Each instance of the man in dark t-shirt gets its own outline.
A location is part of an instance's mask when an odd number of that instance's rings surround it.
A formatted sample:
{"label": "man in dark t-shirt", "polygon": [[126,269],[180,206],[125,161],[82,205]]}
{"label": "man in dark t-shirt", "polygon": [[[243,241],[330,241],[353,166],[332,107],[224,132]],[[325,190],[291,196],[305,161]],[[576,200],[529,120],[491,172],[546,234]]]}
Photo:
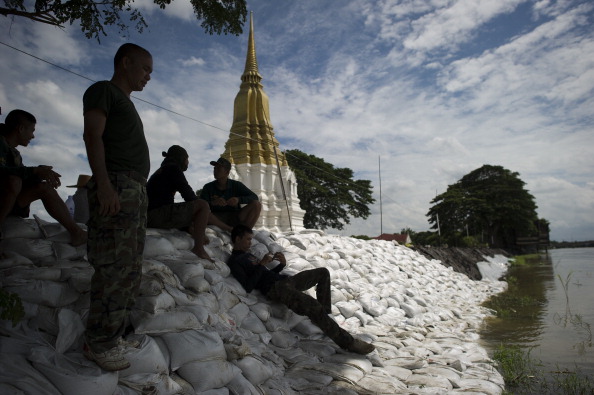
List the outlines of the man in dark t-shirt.
{"label": "man in dark t-shirt", "polygon": [[146,192],[146,181],[150,168],[149,153],[142,122],[130,97],[132,91],[142,91],[150,79],[153,63],[151,54],[145,49],[134,44],[126,43],[119,48],[114,58],[114,72],[111,80],[98,82],[89,87],[83,96],[84,128],[84,140],[90,167],[93,175],[87,185],[90,215],[88,223],[88,259],[95,271],[91,283],[90,296],[91,300],[85,336],[84,355],[105,370],[114,371],[125,369],[131,365],[123,356],[122,346],[135,345],[123,339],[129,312],[134,304],[140,283],[144,245],[146,233],[146,215],[148,203]]}
{"label": "man in dark t-shirt", "polygon": [[259,218],[262,207],[257,195],[241,182],[236,180],[228,179],[231,168],[231,163],[226,159],[221,157],[216,161],[209,162],[213,167],[213,173],[215,180],[204,185],[200,194],[200,198],[206,200],[209,204],[211,212],[209,219],[208,224],[216,226],[226,231],[230,232],[235,225],[240,224],[253,228]]}
{"label": "man in dark t-shirt", "polygon": [[[208,204],[205,200],[199,199],[188,183],[184,173],[188,169],[189,159],[187,151],[182,146],[174,145],[161,154],[165,157],[160,167],[149,179],[147,185],[147,191],[149,203],[148,208],[148,227],[167,229],[174,228],[187,230],[192,235],[194,242],[192,252],[202,259],[212,260],[204,248],[206,239],[205,230],[210,212]],[[180,203],[174,203],[174,197],[178,191],[186,202]]]}
{"label": "man in dark t-shirt", "polygon": [[[279,274],[286,265],[286,259],[282,253],[271,254],[265,256],[260,260],[249,252],[253,236],[252,230],[244,225],[238,225],[231,231],[231,238],[233,245],[233,251],[227,263],[233,276],[244,288],[248,292],[257,289],[270,300],[282,303],[296,313],[306,316],[337,344],[345,350],[361,354],[367,354],[376,349],[373,345],[355,338],[337,324],[329,315],[331,311],[331,293],[330,274],[327,268],[319,268],[303,271],[292,276]],[[316,286],[316,299],[302,292]],[[274,260],[278,260],[280,264],[270,270],[265,266]]]}
{"label": "man in dark t-shirt", "polygon": [[0,124],[0,228],[8,214],[25,218],[29,216],[30,204],[40,199],[49,214],[70,232],[72,246],[77,246],[85,244],[87,240],[87,233],[76,224],[70,215],[66,206],[55,189],[61,185],[59,174],[52,170],[52,166],[25,166],[17,147],[22,146],[26,147],[34,137],[36,118],[30,113],[23,110],[17,109],[12,111],[6,116],[5,123]]}

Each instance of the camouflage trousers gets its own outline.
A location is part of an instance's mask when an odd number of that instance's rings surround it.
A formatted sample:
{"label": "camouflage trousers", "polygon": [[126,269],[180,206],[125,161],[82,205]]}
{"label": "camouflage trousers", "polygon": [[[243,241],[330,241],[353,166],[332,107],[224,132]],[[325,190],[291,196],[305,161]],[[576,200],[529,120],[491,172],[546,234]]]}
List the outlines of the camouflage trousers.
{"label": "camouflage trousers", "polygon": [[95,271],[91,283],[90,298],[91,302],[86,329],[86,341],[94,352],[104,352],[116,346],[119,338],[124,334],[130,309],[134,305],[140,284],[142,265],[142,256],[145,242],[148,200],[144,183],[123,173],[109,173],[110,181],[118,193],[121,209],[115,216],[103,216],[99,214],[99,206],[96,184],[92,178],[88,184],[88,196],[90,212],[90,218],[88,222],[88,259]]}
{"label": "camouflage trousers", "polygon": [[[330,272],[325,268],[317,268],[315,269],[307,270],[285,279],[277,282],[273,285],[266,295],[270,300],[282,303],[297,314],[306,316],[340,347],[344,348],[353,342],[353,338],[347,331],[342,328],[331,318],[327,315],[331,312]],[[316,285],[316,299],[302,292],[312,287]]]}

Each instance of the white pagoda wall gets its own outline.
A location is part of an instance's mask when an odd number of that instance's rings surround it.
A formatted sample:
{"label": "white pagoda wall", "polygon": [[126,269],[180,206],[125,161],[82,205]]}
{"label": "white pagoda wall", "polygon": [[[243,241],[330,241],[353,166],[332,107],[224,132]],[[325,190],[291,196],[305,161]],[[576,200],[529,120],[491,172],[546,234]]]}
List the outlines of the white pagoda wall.
{"label": "white pagoda wall", "polygon": [[[305,211],[300,208],[297,193],[297,184],[295,176],[291,169],[285,165],[280,167],[287,200],[283,197],[282,188],[277,166],[264,164],[234,164],[230,173],[230,178],[238,180],[242,182],[257,194],[262,204],[262,211],[259,219],[255,226],[256,229],[266,229],[273,232],[282,232],[304,230],[303,219]],[[287,201],[288,201],[289,210],[287,210]]]}

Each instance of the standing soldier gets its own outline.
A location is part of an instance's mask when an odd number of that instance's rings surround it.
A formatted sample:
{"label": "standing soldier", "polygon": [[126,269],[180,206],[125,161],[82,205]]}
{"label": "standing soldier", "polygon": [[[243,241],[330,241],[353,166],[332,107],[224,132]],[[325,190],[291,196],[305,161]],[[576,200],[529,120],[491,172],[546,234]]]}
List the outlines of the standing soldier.
{"label": "standing soldier", "polygon": [[150,168],[149,153],[142,122],[130,98],[131,91],[142,91],[150,79],[153,63],[151,54],[145,49],[134,44],[126,43],[119,48],[114,58],[114,73],[110,81],[100,81],[88,88],[83,97],[84,125],[84,138],[89,163],[93,174],[88,186],[90,217],[88,224],[88,258],[95,271],[91,284],[91,301],[85,336],[84,355],[105,370],[114,371],[125,369],[131,365],[123,356],[122,348],[131,344],[122,339],[130,309],[134,304],[141,277],[142,257],[146,232],[146,216],[147,208],[146,181]]}

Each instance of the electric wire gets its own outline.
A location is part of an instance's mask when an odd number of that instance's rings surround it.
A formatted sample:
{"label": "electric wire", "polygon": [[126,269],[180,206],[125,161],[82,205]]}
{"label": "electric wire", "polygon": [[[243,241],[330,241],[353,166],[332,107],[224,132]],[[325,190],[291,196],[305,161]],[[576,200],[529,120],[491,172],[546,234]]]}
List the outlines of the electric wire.
{"label": "electric wire", "polygon": [[[201,124],[208,127],[243,138],[244,139],[264,145],[270,145],[274,150],[276,147],[273,143],[243,135],[230,131],[178,112],[141,98],[131,95],[132,98],[170,113]],[[0,44],[1,44],[16,51],[59,69],[65,72],[72,74],[89,81],[94,82],[98,82],[91,78],[47,60],[23,50],[15,47],[0,40]],[[285,149],[284,154],[292,157],[298,161],[302,162],[326,175],[348,184],[354,189],[365,189],[365,188],[348,179],[342,178],[323,169],[318,167],[311,163],[303,160],[303,159],[289,153],[288,154]],[[399,203],[392,199],[387,198],[397,205],[402,208]]]}

